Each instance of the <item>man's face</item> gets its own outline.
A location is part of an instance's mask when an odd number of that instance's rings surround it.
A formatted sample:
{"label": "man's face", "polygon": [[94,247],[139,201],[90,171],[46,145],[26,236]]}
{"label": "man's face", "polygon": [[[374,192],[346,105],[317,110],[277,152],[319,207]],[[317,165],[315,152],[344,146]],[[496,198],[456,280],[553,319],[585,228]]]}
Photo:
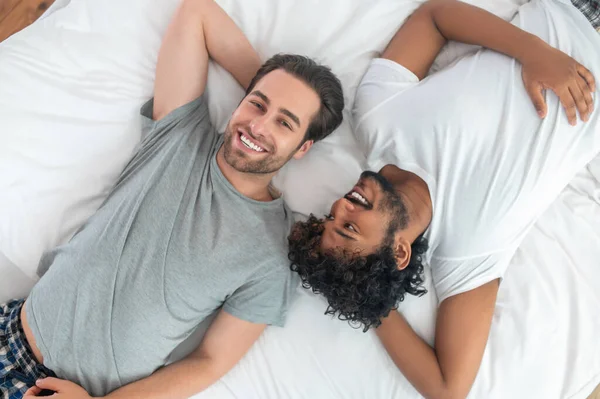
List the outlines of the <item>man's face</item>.
{"label": "man's face", "polygon": [[330,212],[324,223],[324,229],[321,241],[321,251],[327,251],[340,248],[353,253],[359,251],[364,256],[375,252],[387,239],[388,227],[395,217],[400,214],[401,200],[391,184],[380,174],[372,172],[364,172],[354,188],[342,198],[336,201],[333,205]]}
{"label": "man's face", "polygon": [[238,171],[246,173],[268,174],[276,172],[292,157],[298,159],[304,155],[312,145],[312,141],[303,142],[310,122],[320,109],[320,100],[316,92],[301,80],[282,70],[276,70],[267,74],[256,84],[251,93],[244,98],[232,116],[225,133],[224,144],[224,157],[227,163]]}

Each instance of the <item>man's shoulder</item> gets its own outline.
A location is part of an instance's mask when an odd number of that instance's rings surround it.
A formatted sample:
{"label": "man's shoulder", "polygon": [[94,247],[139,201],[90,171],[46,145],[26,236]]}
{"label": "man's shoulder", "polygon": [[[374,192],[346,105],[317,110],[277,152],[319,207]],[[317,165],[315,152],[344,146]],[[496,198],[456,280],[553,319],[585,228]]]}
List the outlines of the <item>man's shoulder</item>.
{"label": "man's shoulder", "polygon": [[285,227],[286,225],[282,222],[279,229],[274,229],[265,233],[262,237],[257,237],[261,244],[265,250],[265,254],[264,258],[266,262],[273,264],[274,263],[281,263],[288,262],[288,240],[289,230]]}
{"label": "man's shoulder", "polygon": [[256,230],[261,234],[256,238],[260,239],[271,240],[274,244],[280,241],[282,236],[288,236],[294,221],[294,217],[293,213],[284,200],[284,198],[280,196],[274,200],[274,203],[269,205],[267,212],[259,212],[257,222],[260,226],[256,226]]}
{"label": "man's shoulder", "polygon": [[254,245],[260,248],[261,255],[265,269],[270,273],[277,273],[281,274],[284,271],[289,271],[288,246],[288,238],[290,229],[290,225],[286,219],[275,219],[265,224],[263,231],[253,237]]}

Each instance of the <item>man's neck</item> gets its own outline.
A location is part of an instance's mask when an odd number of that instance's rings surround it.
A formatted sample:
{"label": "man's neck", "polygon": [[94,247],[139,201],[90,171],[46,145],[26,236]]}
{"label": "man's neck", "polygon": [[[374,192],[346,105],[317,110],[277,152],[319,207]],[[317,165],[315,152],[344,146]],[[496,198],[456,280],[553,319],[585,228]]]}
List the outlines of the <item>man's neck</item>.
{"label": "man's neck", "polygon": [[244,196],[257,201],[267,202],[276,199],[269,188],[271,180],[274,174],[258,174],[244,173],[237,170],[227,163],[224,157],[223,146],[217,151],[217,164],[224,176],[237,191]]}
{"label": "man's neck", "polygon": [[430,192],[426,182],[414,173],[400,169],[392,165],[387,165],[381,170],[381,174],[387,178],[401,197],[411,220],[408,227],[404,230],[404,234],[408,235],[411,240],[414,240],[425,231],[431,222],[433,209]]}

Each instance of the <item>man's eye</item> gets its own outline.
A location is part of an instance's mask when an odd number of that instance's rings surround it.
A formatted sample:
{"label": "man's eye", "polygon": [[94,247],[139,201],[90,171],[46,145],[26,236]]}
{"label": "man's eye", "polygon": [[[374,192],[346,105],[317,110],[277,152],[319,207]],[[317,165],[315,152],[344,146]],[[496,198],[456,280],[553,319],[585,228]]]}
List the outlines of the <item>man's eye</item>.
{"label": "man's eye", "polygon": [[290,125],[290,124],[283,120],[282,121],[281,119],[280,124],[290,130],[292,130],[291,126]]}
{"label": "man's eye", "polygon": [[324,219],[330,220],[334,220],[334,218],[332,214],[328,214],[324,216],[326,218]]}
{"label": "man's eye", "polygon": [[264,109],[263,105],[257,102],[253,101],[251,101],[251,105],[252,104],[257,108],[261,110],[265,110]]}
{"label": "man's eye", "polygon": [[345,228],[353,232],[356,232],[355,228],[350,223],[346,223]]}

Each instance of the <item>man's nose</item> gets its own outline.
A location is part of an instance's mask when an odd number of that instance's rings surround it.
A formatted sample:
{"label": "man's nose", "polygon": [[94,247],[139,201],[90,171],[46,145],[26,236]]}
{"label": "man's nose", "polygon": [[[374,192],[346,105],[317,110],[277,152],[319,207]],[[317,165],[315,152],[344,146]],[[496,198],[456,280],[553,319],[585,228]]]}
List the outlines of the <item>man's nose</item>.
{"label": "man's nose", "polygon": [[352,212],[356,210],[356,208],[354,204],[352,202],[345,198],[343,198],[342,201],[344,207],[347,212]]}
{"label": "man's nose", "polygon": [[261,115],[254,118],[250,124],[251,133],[256,136],[266,136],[266,131],[267,131],[266,127],[268,123],[269,119],[269,116],[265,114],[266,115]]}
{"label": "man's nose", "polygon": [[336,219],[338,218],[342,219],[343,217],[347,215],[347,213],[352,212],[355,210],[355,205],[351,202],[345,198],[341,198],[343,199],[338,200],[334,206],[334,208]]}

